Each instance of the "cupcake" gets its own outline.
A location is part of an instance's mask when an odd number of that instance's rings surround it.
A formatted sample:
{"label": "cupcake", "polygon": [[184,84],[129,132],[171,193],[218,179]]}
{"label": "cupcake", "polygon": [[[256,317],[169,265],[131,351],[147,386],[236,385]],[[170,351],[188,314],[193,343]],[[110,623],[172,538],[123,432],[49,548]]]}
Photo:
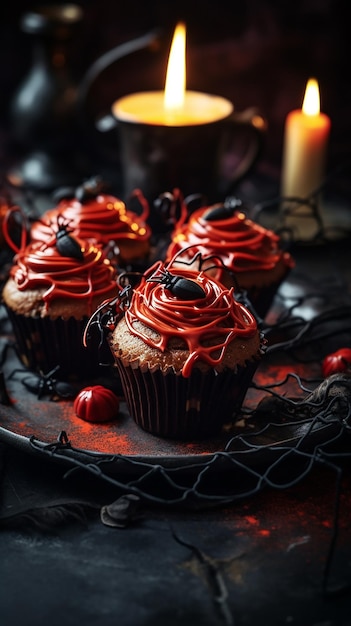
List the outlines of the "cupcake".
{"label": "cupcake", "polygon": [[171,234],[171,241],[166,252],[166,262],[177,256],[182,265],[192,260],[196,252],[201,254],[202,259],[217,256],[221,261],[214,270],[211,262],[212,276],[227,286],[233,285],[238,289],[245,292],[258,315],[263,318],[267,313],[279,287],[294,265],[293,259],[289,252],[282,249],[278,235],[249,219],[242,210],[241,201],[233,197],[226,202],[196,209],[189,217],[183,204],[180,216]]}
{"label": "cupcake", "polygon": [[132,199],[142,208],[140,214],[128,209],[123,201],[114,196],[103,193],[104,183],[97,177],[85,182],[75,190],[70,188],[61,190],[56,193],[57,203],[55,207],[44,212],[40,220],[35,221],[30,227],[30,236],[33,241],[45,241],[52,236],[52,229],[57,223],[58,219],[66,221],[69,225],[72,235],[102,244],[107,254],[122,265],[134,264],[144,261],[148,257],[150,250],[151,229],[146,220],[149,215],[149,206],[139,189],[135,191]]}
{"label": "cupcake", "polygon": [[116,318],[114,328],[108,333],[108,340],[115,364],[119,373],[128,409],[137,424],[146,431],[160,437],[184,440],[197,440],[219,434],[224,424],[232,421],[239,410],[261,356],[264,344],[255,316],[233,298],[233,289],[227,289],[219,282],[203,273],[190,269],[176,269],[159,261],[148,269],[121,308],[124,312]]}
{"label": "cupcake", "polygon": [[45,374],[58,367],[57,377],[68,380],[89,378],[99,372],[95,350],[86,350],[82,340],[85,327],[92,313],[103,300],[112,298],[117,292],[117,274],[115,269],[99,247],[87,242],[72,237],[62,224],[57,233],[46,242],[32,242],[17,251],[2,291],[2,300],[12,325],[19,358],[26,368]]}

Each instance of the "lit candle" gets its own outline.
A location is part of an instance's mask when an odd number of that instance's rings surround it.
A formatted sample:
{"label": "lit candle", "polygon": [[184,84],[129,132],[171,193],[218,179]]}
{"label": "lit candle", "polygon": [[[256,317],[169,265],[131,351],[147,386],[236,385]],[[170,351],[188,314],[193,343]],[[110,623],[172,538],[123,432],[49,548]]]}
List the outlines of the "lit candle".
{"label": "lit candle", "polygon": [[112,111],[117,120],[153,125],[172,126],[186,126],[210,123],[229,117],[233,110],[233,104],[225,98],[210,94],[186,90],[186,62],[185,57],[186,39],[185,26],[182,22],[176,26],[171,46],[164,91],[139,92],[122,97],[113,104]]}
{"label": "lit candle", "polygon": [[330,119],[326,114],[320,112],[320,99],[318,82],[314,79],[310,79],[307,83],[302,109],[291,111],[286,118],[283,159],[281,193],[283,197],[306,198],[320,187],[324,178],[327,150],[331,124]]}

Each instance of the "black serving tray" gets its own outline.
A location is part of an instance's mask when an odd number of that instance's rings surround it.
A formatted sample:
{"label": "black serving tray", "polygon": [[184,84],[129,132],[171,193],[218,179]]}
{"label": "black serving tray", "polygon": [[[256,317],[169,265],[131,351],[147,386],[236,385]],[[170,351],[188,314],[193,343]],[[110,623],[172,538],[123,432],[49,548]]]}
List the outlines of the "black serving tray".
{"label": "black serving tray", "polygon": [[[143,431],[128,414],[126,406],[122,400],[118,420],[96,424],[85,422],[75,415],[72,400],[53,401],[47,396],[40,398],[28,391],[22,381],[29,374],[22,371],[10,376],[18,364],[16,355],[12,354],[6,361],[4,372],[10,404],[0,404],[0,440],[33,456],[42,457],[53,463],[61,464],[68,472],[73,470],[93,475],[99,479],[113,484],[123,491],[135,493],[152,502],[201,506],[237,500],[259,491],[267,486],[281,488],[301,479],[320,458],[321,451],[337,448],[348,436],[348,431],[338,416],[332,416],[327,420],[305,415],[292,418],[285,414],[275,415],[256,412],[255,408],[267,394],[260,384],[275,378],[280,370],[270,358],[264,359],[253,380],[260,388],[249,388],[243,407],[243,414],[234,422],[225,426],[218,437],[206,440],[185,442],[160,438]],[[293,377],[284,385],[285,393],[305,395]],[[310,373],[315,369],[296,364],[297,375],[302,377],[304,369]]]}
{"label": "black serving tray", "polygon": [[[289,398],[302,399],[323,381],[322,366],[323,356],[351,343],[349,322],[351,306],[350,285],[350,246],[345,240],[322,246],[304,246],[292,251],[297,261],[296,267],[281,287],[265,323],[269,329],[268,350],[256,372],[252,386],[247,392],[242,413],[215,438],[201,441],[177,441],[160,438],[143,431],[131,418],[122,400],[118,420],[98,424],[87,423],[75,415],[72,400],[52,401],[47,395],[39,399],[22,384],[26,375],[12,350],[4,360],[3,371],[10,403],[0,405],[0,440],[34,455],[44,457],[71,470],[87,472],[113,483],[123,490],[138,493],[148,499],[170,503],[232,501],[258,491],[267,486],[282,488],[299,480],[318,462],[328,463],[328,453],[336,453],[346,440],[346,449],[350,450],[349,425],[335,413],[322,418],[312,412],[288,415],[284,412],[257,412],[261,400],[272,393]],[[12,339],[4,333],[2,338],[3,346]],[[295,336],[301,336],[294,349],[290,349]],[[275,326],[285,316],[288,322]],[[13,370],[22,368],[22,372],[12,375]],[[296,381],[307,381],[305,388]]]}

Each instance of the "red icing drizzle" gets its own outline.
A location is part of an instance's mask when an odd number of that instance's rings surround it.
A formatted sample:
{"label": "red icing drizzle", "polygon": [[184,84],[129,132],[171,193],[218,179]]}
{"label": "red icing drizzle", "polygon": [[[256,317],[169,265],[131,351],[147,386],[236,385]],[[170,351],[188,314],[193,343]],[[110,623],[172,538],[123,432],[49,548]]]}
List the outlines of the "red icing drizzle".
{"label": "red icing drizzle", "polygon": [[203,215],[210,209],[202,208],[195,211],[190,217],[188,222],[184,224],[184,215],[179,221],[175,228],[167,254],[167,259],[171,260],[177,252],[190,246],[195,246],[197,251],[201,252],[207,256],[212,254],[219,256],[227,267],[235,272],[262,270],[271,270],[285,253],[279,247],[279,237],[275,233],[248,219],[243,212],[237,211],[225,218],[210,221],[204,220]]}
{"label": "red icing drizzle", "polygon": [[83,261],[60,255],[55,246],[39,242],[33,243],[18,251],[14,260],[14,264],[10,270],[10,274],[16,283],[18,289],[22,291],[29,289],[46,289],[42,297],[46,304],[55,299],[61,298],[84,299],[98,295],[102,298],[111,293],[111,289],[116,283],[115,271],[110,263],[105,257],[101,249],[95,246],[80,241],[83,257]]}
{"label": "red icing drizzle", "polygon": [[[143,278],[141,283],[134,291],[130,305],[125,314],[126,323],[132,333],[139,336],[145,343],[164,352],[171,338],[179,337],[188,345],[189,355],[183,367],[182,373],[184,377],[190,376],[192,367],[196,361],[201,360],[215,367],[220,363],[227,345],[237,337],[251,337],[257,330],[257,323],[253,315],[245,308],[234,300],[233,289],[227,290],[216,281],[210,279],[202,272],[172,268],[172,275],[193,280],[201,286],[205,293],[205,297],[194,300],[180,300],[164,284],[146,280],[155,274],[155,268],[164,269],[161,263],[156,263]],[[158,333],[159,339],[154,341],[133,325],[137,320],[142,321],[145,325]],[[202,343],[216,338],[215,345],[206,346]]]}
{"label": "red icing drizzle", "polygon": [[76,199],[63,200],[54,208],[45,212],[40,221],[35,222],[31,228],[31,240],[45,241],[50,238],[57,224],[57,216],[62,216],[68,223],[72,235],[85,239],[96,240],[106,244],[110,241],[133,240],[144,241],[150,238],[151,230],[145,221],[149,214],[149,207],[141,194],[135,193],[138,197],[143,209],[140,215],[128,210],[122,201],[113,196],[102,194],[93,199],[83,203]]}

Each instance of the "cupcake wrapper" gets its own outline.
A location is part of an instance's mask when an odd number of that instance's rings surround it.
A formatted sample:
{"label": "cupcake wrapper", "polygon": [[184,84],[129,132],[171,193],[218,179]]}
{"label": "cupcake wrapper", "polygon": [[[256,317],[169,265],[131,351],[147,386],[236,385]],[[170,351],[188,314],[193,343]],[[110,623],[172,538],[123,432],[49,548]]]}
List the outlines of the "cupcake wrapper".
{"label": "cupcake wrapper", "polygon": [[95,354],[90,353],[88,349],[83,346],[82,339],[87,319],[77,320],[73,318],[68,319],[32,318],[15,314],[11,310],[7,309],[9,319],[12,325],[17,347],[18,356],[25,367],[38,372],[47,373],[56,367],[60,367],[56,375],[60,379],[81,380],[97,374],[99,370],[97,358]]}
{"label": "cupcake wrapper", "polygon": [[257,365],[255,361],[249,363],[246,367],[238,368],[235,372],[229,369],[220,373],[210,370],[204,373],[195,367],[189,379],[173,373],[164,374],[159,370],[152,372],[123,366],[117,359],[116,363],[120,376],[128,409],[135,422],[146,431],[161,437],[185,440],[198,440],[218,434],[224,424],[230,422],[240,408]]}

